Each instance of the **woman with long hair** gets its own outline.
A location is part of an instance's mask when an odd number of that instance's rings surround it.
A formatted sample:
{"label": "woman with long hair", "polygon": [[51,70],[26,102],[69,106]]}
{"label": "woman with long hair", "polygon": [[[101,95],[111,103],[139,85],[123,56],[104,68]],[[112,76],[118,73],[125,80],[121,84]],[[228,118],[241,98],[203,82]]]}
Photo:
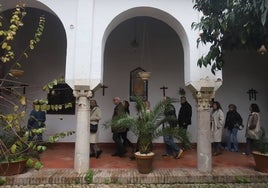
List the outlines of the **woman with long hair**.
{"label": "woman with long hair", "polygon": [[90,126],[96,126],[96,128],[93,132],[93,130],[90,131],[90,146],[91,152],[90,157],[94,157],[99,158],[100,154],[101,156],[102,151],[97,145],[97,135],[98,125],[101,118],[101,111],[98,105],[97,104],[96,100],[92,100],[94,99],[90,100]]}
{"label": "woman with long hair", "polygon": [[246,151],[241,154],[243,154],[250,155],[252,152],[252,148],[255,141],[255,140],[259,140],[263,133],[260,124],[260,110],[258,105],[254,103],[252,103],[249,108],[250,112],[247,123],[246,127],[246,131],[245,135],[246,139]]}
{"label": "woman with long hair", "polygon": [[211,122],[211,134],[212,138],[213,154],[215,156],[221,154],[221,148],[222,136],[222,132],[224,124],[224,114],[222,110],[221,106],[219,102],[215,101],[212,105]]}

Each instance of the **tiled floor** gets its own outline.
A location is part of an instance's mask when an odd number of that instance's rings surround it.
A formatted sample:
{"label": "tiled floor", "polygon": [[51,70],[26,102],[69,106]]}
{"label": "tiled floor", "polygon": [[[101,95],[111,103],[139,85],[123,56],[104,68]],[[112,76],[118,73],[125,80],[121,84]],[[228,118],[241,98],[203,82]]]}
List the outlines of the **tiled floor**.
{"label": "tiled floor", "polygon": [[[74,143],[59,143],[48,146],[47,150],[40,156],[44,164],[44,168],[73,168],[74,160]],[[114,151],[114,144],[98,144],[103,151],[103,152],[99,159],[94,158],[90,158],[90,168],[97,169],[112,169],[116,168],[120,169],[131,169],[136,168],[136,164],[135,160],[130,160],[129,157],[131,153],[129,151],[124,158],[110,156]],[[156,153],[156,157],[154,159],[153,165],[155,169],[164,168],[197,168],[197,153],[196,148],[189,150],[185,151],[180,159],[169,158],[167,157],[161,157],[165,152],[164,146],[161,144],[154,144],[154,152]],[[217,156],[213,156],[213,167],[240,167],[254,169],[255,164],[252,156],[246,156],[241,154],[241,152],[232,152],[224,151],[221,155]]]}

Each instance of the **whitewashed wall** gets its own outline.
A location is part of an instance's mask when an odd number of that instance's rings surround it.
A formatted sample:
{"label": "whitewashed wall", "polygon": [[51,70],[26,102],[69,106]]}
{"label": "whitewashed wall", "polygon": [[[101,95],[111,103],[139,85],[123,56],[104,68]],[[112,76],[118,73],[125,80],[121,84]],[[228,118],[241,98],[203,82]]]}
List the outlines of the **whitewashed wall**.
{"label": "whitewashed wall", "polygon": [[[107,32],[108,26],[117,15],[131,8],[140,6],[145,7],[149,6],[157,8],[162,7],[164,11],[169,13],[178,19],[188,35],[181,38],[165,24],[152,20],[148,23],[151,28],[148,40],[149,50],[146,51],[146,64],[142,64],[143,68],[154,73],[149,83],[149,99],[153,105],[162,98],[162,92],[159,88],[164,84],[168,86],[167,95],[171,97],[177,97],[178,88],[184,86],[185,82],[193,81],[210,74],[209,69],[202,71],[196,65],[196,61],[202,54],[202,50],[197,50],[195,42],[199,32],[191,30],[190,26],[192,22],[198,19],[198,14],[192,10],[192,2],[187,0],[181,1],[121,1],[99,0],[94,3],[94,14],[89,14],[82,20],[76,18],[77,5],[78,1],[74,1],[70,4],[64,2],[64,6],[58,6],[64,1],[51,1],[41,0],[49,7],[35,3],[31,4],[53,12],[56,16],[48,15],[46,29],[40,45],[25,65],[27,69],[23,81],[30,83],[32,87],[25,89],[30,100],[41,97],[45,97],[46,93],[41,91],[42,85],[55,78],[68,73],[68,79],[81,78],[80,69],[86,65],[91,66],[95,76],[103,75],[103,83],[109,86],[103,97],[100,89],[95,93],[95,97],[103,111],[103,122],[111,117],[113,108],[112,97],[119,96],[123,99],[129,99],[129,72],[140,65],[138,55],[134,53],[129,44],[133,39],[133,33],[129,32],[133,29],[125,23],[116,28],[114,32]],[[268,123],[265,117],[267,113],[267,88],[264,81],[266,76],[267,64],[267,55],[260,57],[253,53],[231,53],[226,58],[226,63],[223,75],[223,84],[216,96],[216,100],[220,101],[226,113],[228,103],[236,103],[245,123],[247,117],[249,104],[247,90],[253,88],[259,92],[256,102],[261,106],[263,126]],[[76,129],[76,115],[47,115],[47,131],[46,135],[60,131]],[[87,22],[94,25],[94,33],[99,35],[94,36],[93,47],[81,46],[80,47],[98,50],[75,58],[73,51],[79,50],[79,46],[73,44],[82,39],[91,36],[91,32],[85,32],[76,36],[76,26],[80,24],[80,30]],[[187,89],[187,98],[193,107],[193,124],[189,127],[189,131],[192,135],[192,141],[196,143],[196,120],[195,101]],[[100,142],[112,142],[110,130],[100,128]],[[190,44],[188,49],[182,49],[182,39]],[[239,134],[239,141],[244,141],[244,133],[242,130]],[[73,136],[62,140],[68,142],[73,142],[75,137]],[[185,54],[189,55],[189,62],[185,64]],[[175,104],[177,113],[179,109],[179,104]],[[22,34],[20,39],[24,39],[26,35]],[[131,113],[135,114],[133,104]],[[120,19],[113,23],[120,24]],[[118,26],[113,24],[109,29]],[[185,71],[192,73],[186,76]],[[80,4],[80,8],[87,9]],[[239,65],[245,67],[240,70]],[[155,142],[162,142],[161,138]],[[71,12],[66,15],[67,9]],[[141,11],[142,15],[148,14]],[[6,3],[12,1],[0,1]],[[75,26],[73,31],[71,25]],[[133,135],[131,140],[135,141]],[[173,24],[174,20],[168,23]],[[67,44],[71,46],[67,49]],[[107,42],[104,37],[108,38]],[[168,14],[161,15],[168,16]]]}
{"label": "whitewashed wall", "polygon": [[[226,61],[223,72],[223,84],[221,88],[217,92],[215,100],[218,100],[221,104],[226,115],[228,109],[228,105],[232,103],[237,105],[238,111],[241,115],[243,119],[244,124],[246,124],[249,112],[249,107],[251,103],[255,103],[259,105],[261,113],[261,124],[265,129],[268,134],[268,121],[267,117],[268,111],[268,88],[266,83],[268,66],[268,54],[263,55],[259,55],[256,51],[235,51],[231,52],[228,52],[224,58]],[[258,92],[257,96],[257,100],[249,100],[249,96],[247,93],[247,91],[252,88]],[[239,140],[245,142],[245,130],[239,132]]]}

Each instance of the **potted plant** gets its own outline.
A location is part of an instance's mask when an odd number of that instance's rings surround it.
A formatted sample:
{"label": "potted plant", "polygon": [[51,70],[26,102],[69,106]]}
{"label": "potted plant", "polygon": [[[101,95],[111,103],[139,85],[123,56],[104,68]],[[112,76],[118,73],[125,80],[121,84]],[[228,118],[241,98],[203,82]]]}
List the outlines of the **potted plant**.
{"label": "potted plant", "polygon": [[253,146],[253,150],[252,153],[255,161],[256,167],[255,165],[255,170],[262,172],[268,173],[268,138],[264,136],[266,135],[264,133],[263,135],[260,139],[255,141]]}
{"label": "potted plant", "polygon": [[[46,146],[47,142],[41,141],[32,136],[35,135],[42,134],[45,130],[45,126],[43,122],[37,122],[44,125],[37,128],[32,129],[28,129],[25,122],[25,116],[26,100],[24,96],[17,96],[19,100],[19,104],[15,104],[14,101],[9,101],[5,99],[6,103],[6,107],[9,104],[13,105],[13,111],[5,113],[3,112],[0,113],[0,176],[5,176],[14,175],[20,173],[24,171],[26,167],[32,167],[38,170],[44,166],[40,160],[40,154],[46,150]],[[54,143],[60,138],[71,135],[75,132],[73,131],[67,131],[51,135],[48,139],[50,143]],[[46,108],[46,100],[35,100],[35,108],[42,108],[44,111]],[[31,135],[33,139],[29,139]]]}
{"label": "potted plant", "polygon": [[28,136],[33,133],[42,133],[44,130],[44,128],[35,129],[30,131],[24,124],[25,109],[26,105],[25,96],[19,97],[20,104],[16,104],[15,102],[10,100],[4,99],[7,107],[9,103],[13,107],[13,111],[10,111],[6,113],[2,112],[0,114],[0,171],[0,175],[12,175],[23,172],[26,166],[26,162],[29,167],[35,167],[36,170],[42,167],[42,164],[39,160],[39,154],[47,148],[35,140],[29,141]]}
{"label": "potted plant", "polygon": [[170,100],[160,101],[153,109],[149,110],[145,102],[140,98],[136,98],[135,103],[136,103],[137,115],[136,117],[131,116],[128,114],[124,114],[115,119],[114,119],[104,125],[108,126],[124,126],[132,130],[134,134],[138,137],[137,146],[137,153],[136,151],[135,156],[137,163],[138,171],[141,173],[150,173],[152,170],[152,166],[153,158],[155,154],[152,150],[153,150],[152,145],[153,140],[157,138],[166,134],[173,134],[175,138],[186,143],[190,146],[190,142],[188,136],[185,131],[182,131],[179,127],[173,128],[164,128],[160,125],[170,120],[164,116],[164,111],[167,105],[172,101]]}

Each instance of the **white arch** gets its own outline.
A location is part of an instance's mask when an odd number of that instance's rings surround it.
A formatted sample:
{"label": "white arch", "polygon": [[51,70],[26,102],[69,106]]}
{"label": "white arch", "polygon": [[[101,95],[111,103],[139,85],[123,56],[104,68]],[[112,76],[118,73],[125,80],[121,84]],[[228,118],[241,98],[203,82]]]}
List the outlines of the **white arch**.
{"label": "white arch", "polygon": [[101,58],[102,66],[103,68],[104,59],[103,61],[104,52],[106,41],[109,35],[112,31],[115,28],[121,23],[131,18],[139,16],[145,16],[154,18],[162,21],[167,24],[176,32],[180,39],[182,43],[184,54],[184,81],[186,82],[190,76],[190,54],[189,50],[190,48],[188,38],[186,33],[183,27],[179,21],[174,17],[168,13],[162,10],[156,8],[150,7],[136,7],[127,10],[121,13],[112,20],[106,29],[103,36],[102,45],[102,54]]}
{"label": "white arch", "polygon": [[[37,0],[27,0],[27,2],[22,2],[25,3],[26,7],[28,7],[40,9],[53,14],[56,15],[54,11],[46,5]],[[3,5],[2,11],[4,11],[8,9],[14,8],[18,2],[17,0],[0,0],[0,4]]]}

